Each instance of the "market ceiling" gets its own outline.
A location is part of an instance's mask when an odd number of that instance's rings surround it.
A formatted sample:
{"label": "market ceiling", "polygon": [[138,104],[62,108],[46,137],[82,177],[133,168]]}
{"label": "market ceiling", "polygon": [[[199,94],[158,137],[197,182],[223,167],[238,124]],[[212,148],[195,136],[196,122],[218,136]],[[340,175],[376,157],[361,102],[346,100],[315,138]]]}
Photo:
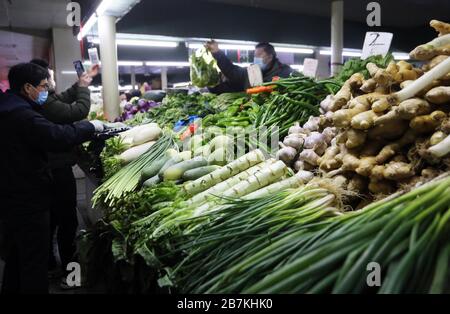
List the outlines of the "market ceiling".
{"label": "market ceiling", "polygon": [[[116,24],[118,32],[189,37],[198,37],[260,41],[326,46],[330,46],[330,13],[331,1],[327,0],[308,1],[304,0],[176,0],[155,1],[143,0]],[[379,1],[382,10],[381,15],[382,27],[369,28],[365,22],[367,16],[366,5],[372,1],[345,0],[344,46],[348,48],[361,48],[365,32],[369,30],[394,32],[395,36],[393,44],[394,48],[407,51],[418,43],[433,38],[434,32],[426,26],[432,18],[447,20],[450,9],[450,0],[413,0]]]}

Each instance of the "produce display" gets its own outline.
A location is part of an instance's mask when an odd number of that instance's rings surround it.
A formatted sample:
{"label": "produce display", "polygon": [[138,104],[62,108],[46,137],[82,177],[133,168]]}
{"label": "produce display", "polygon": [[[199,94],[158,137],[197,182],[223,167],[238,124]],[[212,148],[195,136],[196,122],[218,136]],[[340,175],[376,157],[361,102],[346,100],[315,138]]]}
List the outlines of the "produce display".
{"label": "produce display", "polygon": [[[325,80],[316,80],[299,75],[272,81],[243,93],[230,93],[217,96],[209,94],[169,94],[157,105],[128,123],[134,127],[107,141],[102,156],[105,178],[103,183],[95,192],[93,203],[104,211],[104,217],[80,239],[80,256],[88,281],[105,280],[111,292],[144,293],[450,293],[450,178],[450,91],[449,24],[433,20],[430,25],[440,33],[437,39],[413,49],[411,57],[424,63],[395,62],[391,55],[349,60],[339,76]],[[265,136],[277,129],[280,136],[279,151],[270,150],[258,139],[243,138],[240,143],[238,134],[246,134],[247,130],[266,130]],[[374,287],[367,286],[367,266],[376,262],[382,269],[382,284]],[[204,60],[190,60],[205,67]]]}

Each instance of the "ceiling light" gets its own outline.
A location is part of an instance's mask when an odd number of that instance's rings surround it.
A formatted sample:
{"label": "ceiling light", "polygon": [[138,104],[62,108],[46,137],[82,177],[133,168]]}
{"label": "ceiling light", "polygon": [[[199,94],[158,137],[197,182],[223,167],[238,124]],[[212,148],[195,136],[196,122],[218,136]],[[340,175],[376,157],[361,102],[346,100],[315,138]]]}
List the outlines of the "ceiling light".
{"label": "ceiling light", "polygon": [[296,53],[301,54],[313,54],[314,52],[314,50],[313,49],[305,48],[284,47],[275,47],[276,52]]}
{"label": "ceiling light", "polygon": [[164,66],[171,67],[187,67],[191,64],[188,62],[170,61],[148,61],[144,63],[147,66],[152,66],[159,67],[157,66],[164,67]]}
{"label": "ceiling light", "polygon": [[[344,50],[342,53],[343,56],[354,57],[360,57],[362,53],[360,52]],[[322,55],[331,55],[331,50],[320,50],[319,54]]]}

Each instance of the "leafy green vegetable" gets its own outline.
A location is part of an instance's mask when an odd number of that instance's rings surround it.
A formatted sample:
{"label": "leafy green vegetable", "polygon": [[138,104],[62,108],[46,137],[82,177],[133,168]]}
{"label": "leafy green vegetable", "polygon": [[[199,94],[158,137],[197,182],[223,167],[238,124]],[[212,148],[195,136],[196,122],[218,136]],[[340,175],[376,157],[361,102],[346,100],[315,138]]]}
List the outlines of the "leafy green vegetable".
{"label": "leafy green vegetable", "polygon": [[191,80],[194,85],[198,87],[211,87],[215,86],[219,83],[220,79],[219,73],[218,69],[217,64],[211,53],[202,47],[192,54],[190,58],[190,72]]}
{"label": "leafy green vegetable", "polygon": [[360,58],[354,58],[347,61],[342,68],[338,76],[335,77],[336,80],[343,83],[352,75],[359,72],[363,74],[366,79],[370,77],[367,69],[366,68],[367,63],[375,63],[378,67],[386,68],[390,61],[394,61],[392,54],[388,53],[384,58],[380,55],[370,57],[362,61]]}

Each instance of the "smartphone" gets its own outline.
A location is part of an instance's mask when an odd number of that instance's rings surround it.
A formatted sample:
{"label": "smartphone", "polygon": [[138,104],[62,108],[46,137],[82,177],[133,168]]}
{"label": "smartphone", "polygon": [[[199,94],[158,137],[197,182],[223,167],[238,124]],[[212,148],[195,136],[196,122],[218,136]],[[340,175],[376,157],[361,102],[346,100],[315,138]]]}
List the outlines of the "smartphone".
{"label": "smartphone", "polygon": [[73,63],[78,76],[79,77],[83,76],[82,75],[85,71],[84,67],[81,61],[79,60],[75,61]]}
{"label": "smartphone", "polygon": [[99,60],[98,52],[96,47],[92,47],[94,48],[89,48],[88,51],[89,58],[92,65],[98,65],[100,63]]}

